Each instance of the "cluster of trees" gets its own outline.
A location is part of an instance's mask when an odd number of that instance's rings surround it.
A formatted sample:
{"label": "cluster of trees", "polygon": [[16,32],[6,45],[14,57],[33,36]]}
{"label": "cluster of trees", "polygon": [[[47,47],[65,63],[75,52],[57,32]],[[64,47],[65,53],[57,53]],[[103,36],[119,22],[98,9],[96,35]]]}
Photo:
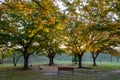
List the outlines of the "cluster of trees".
{"label": "cluster of trees", "polygon": [[86,53],[91,53],[93,60],[93,64],[95,67],[96,63],[96,59],[99,54],[104,52],[115,56],[119,56],[120,55],[119,51],[120,41],[120,10],[120,1],[109,0],[105,1],[97,0],[85,0],[87,1],[79,0],[32,0],[28,1],[22,0],[13,0],[7,1],[0,1],[0,52],[2,56],[1,59],[1,63],[4,55],[4,52],[6,52],[13,55],[13,57],[15,65],[20,57],[23,56],[24,58],[24,65],[23,69],[29,69],[28,64],[29,56],[35,53],[39,55],[44,55],[48,57],[50,62],[49,61],[49,65],[51,65],[55,63],[53,61],[56,54],[67,53],[74,56],[74,57],[79,59],[79,68],[83,67],[82,66],[82,58],[85,52]]}

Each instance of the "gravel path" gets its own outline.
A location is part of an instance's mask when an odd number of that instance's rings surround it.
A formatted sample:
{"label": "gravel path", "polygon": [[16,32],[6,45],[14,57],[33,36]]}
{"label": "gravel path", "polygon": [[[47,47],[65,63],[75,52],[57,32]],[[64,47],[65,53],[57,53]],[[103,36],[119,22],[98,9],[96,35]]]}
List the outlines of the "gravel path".
{"label": "gravel path", "polygon": [[[88,69],[88,71],[92,74],[86,73],[88,74],[80,72],[75,72],[74,75],[77,76],[85,76],[89,75],[90,77],[90,75],[93,76],[105,78],[108,76],[114,75],[118,74],[117,75],[119,74],[120,76],[120,70],[116,70],[105,72],[99,72],[94,69]],[[32,68],[32,70],[39,71],[45,75],[46,76],[47,75],[51,76],[58,75],[58,70],[57,66],[36,66]],[[63,72],[59,75],[63,75],[66,74],[70,75],[70,73],[66,71],[64,72]],[[81,70],[80,68],[79,70]],[[41,69],[40,70],[40,68],[41,68]]]}

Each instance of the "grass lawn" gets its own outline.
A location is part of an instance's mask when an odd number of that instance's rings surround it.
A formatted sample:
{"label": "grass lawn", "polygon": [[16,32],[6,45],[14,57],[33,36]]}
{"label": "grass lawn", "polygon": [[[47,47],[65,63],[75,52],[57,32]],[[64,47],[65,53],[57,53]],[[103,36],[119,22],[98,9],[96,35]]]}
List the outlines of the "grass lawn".
{"label": "grass lawn", "polygon": [[[89,68],[90,69],[78,69],[75,65],[75,73],[76,74],[72,75],[68,72],[67,73],[65,72],[66,73],[57,74],[57,67],[61,65],[59,64],[60,65],[55,65],[51,67],[46,65],[41,65],[42,70],[39,70],[38,66],[33,66],[31,69],[31,70],[24,71],[20,69],[20,67],[15,68],[11,66],[10,68],[8,65],[0,65],[0,80],[120,80],[120,64],[106,64],[106,63],[95,67],[88,65],[85,66]],[[68,66],[68,63],[67,65],[63,64],[64,66]]]}

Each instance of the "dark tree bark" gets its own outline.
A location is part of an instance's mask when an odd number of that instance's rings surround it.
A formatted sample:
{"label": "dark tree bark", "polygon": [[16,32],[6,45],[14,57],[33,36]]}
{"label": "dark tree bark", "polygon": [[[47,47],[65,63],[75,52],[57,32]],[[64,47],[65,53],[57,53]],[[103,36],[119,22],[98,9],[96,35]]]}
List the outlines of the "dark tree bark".
{"label": "dark tree bark", "polygon": [[75,52],[75,64],[77,64],[77,54]]}
{"label": "dark tree bark", "polygon": [[12,56],[13,60],[14,67],[16,67],[16,60],[15,53],[13,53],[13,58]]}
{"label": "dark tree bark", "polygon": [[16,66],[16,61],[15,57],[13,57],[13,62],[15,68]]}
{"label": "dark tree bark", "polygon": [[28,54],[28,48],[32,45],[34,37],[36,36],[34,34],[33,38],[32,36],[28,43],[21,42],[23,41],[21,40],[20,39],[20,43],[23,47],[22,54],[23,52],[24,61],[24,65],[23,70],[28,70],[29,68],[28,64],[29,56],[32,54]]}
{"label": "dark tree bark", "polygon": [[29,69],[28,64],[29,56],[27,55],[25,56],[24,57],[24,65],[23,69],[26,70],[28,70]]}
{"label": "dark tree bark", "polygon": [[29,68],[28,64],[28,60],[30,55],[28,54],[27,47],[24,47],[23,55],[24,59],[24,65],[23,69],[26,70],[30,69]]}
{"label": "dark tree bark", "polygon": [[0,60],[0,64],[3,64],[3,62],[1,58]]}
{"label": "dark tree bark", "polygon": [[93,66],[97,66],[96,63],[96,58],[93,58]]}
{"label": "dark tree bark", "polygon": [[83,67],[82,64],[82,58],[84,53],[78,55],[79,61],[79,66],[77,67],[81,68]]}
{"label": "dark tree bark", "polygon": [[53,46],[52,48],[49,44],[46,49],[48,55],[47,56],[49,59],[49,66],[52,66],[54,63],[54,58],[56,54],[56,49],[53,49]]}
{"label": "dark tree bark", "polygon": [[49,66],[52,66],[54,63],[54,56],[50,56],[48,57],[49,59]]}
{"label": "dark tree bark", "polygon": [[13,60],[14,67],[16,67],[18,61],[23,55],[16,56],[15,52],[14,54],[13,52],[13,58],[12,56]]}
{"label": "dark tree bark", "polygon": [[96,62],[97,56],[98,58],[99,53],[94,54],[96,53],[91,53],[92,55],[93,62],[93,66],[97,66]]}
{"label": "dark tree bark", "polygon": [[1,64],[3,64],[4,55],[4,51],[3,51],[1,56],[0,63]]}

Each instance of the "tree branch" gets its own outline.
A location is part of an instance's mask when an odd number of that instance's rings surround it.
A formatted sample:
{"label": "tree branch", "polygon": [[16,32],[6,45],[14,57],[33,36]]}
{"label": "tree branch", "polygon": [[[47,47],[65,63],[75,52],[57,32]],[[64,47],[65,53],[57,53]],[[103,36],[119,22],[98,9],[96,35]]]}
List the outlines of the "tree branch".
{"label": "tree branch", "polygon": [[9,5],[4,3],[5,2],[0,1],[0,3],[7,6],[12,9],[13,9],[15,8]]}
{"label": "tree branch", "polygon": [[32,42],[34,38],[35,34],[33,37],[32,36],[30,40],[25,47],[28,48],[26,47],[30,47],[29,46]]}
{"label": "tree branch", "polygon": [[31,0],[34,2],[41,8],[45,10],[47,10],[42,6],[41,6],[39,2],[36,0]]}
{"label": "tree branch", "polygon": [[0,41],[7,46],[8,46],[7,43],[2,40]]}

